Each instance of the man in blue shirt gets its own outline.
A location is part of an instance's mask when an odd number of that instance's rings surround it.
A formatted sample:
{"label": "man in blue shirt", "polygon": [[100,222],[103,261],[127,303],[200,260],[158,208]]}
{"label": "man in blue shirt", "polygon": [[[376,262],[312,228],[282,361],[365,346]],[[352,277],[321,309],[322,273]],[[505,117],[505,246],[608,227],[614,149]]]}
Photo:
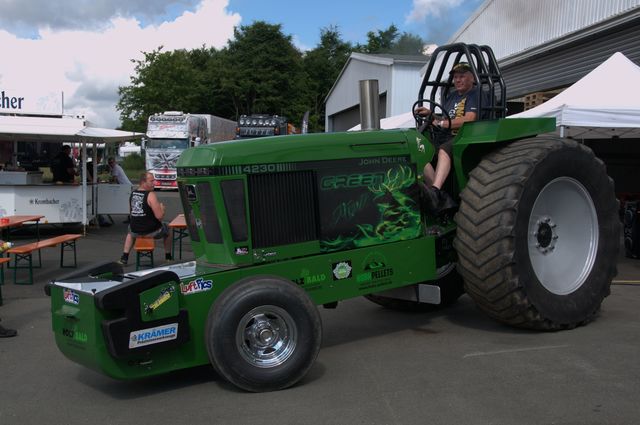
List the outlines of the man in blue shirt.
{"label": "man in blue shirt", "polygon": [[[454,91],[448,95],[443,105],[445,111],[451,119],[450,121],[444,117],[437,117],[433,123],[439,130],[443,130],[440,137],[432,141],[437,149],[437,162],[435,170],[431,164],[427,164],[424,170],[425,184],[430,190],[426,193],[430,208],[436,213],[455,207],[455,203],[449,194],[441,190],[444,183],[451,169],[452,145],[452,139],[457,134],[457,130],[466,122],[475,121],[478,116],[478,88],[474,85],[475,81],[471,66],[465,62],[460,62],[452,68]],[[427,107],[418,107],[415,112],[423,116],[428,116],[432,113]]]}

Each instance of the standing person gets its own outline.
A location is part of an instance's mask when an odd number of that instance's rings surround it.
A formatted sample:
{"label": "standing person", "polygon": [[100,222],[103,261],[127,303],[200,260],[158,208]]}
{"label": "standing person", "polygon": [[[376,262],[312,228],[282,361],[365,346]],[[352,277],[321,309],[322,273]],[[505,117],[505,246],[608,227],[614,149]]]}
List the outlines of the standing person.
{"label": "standing person", "polygon": [[[17,331],[13,329],[4,328],[4,327],[0,325],[0,338],[9,337],[13,337],[17,335]],[[2,254],[5,250],[10,248],[11,244],[4,241],[0,239],[0,254]]]}
{"label": "standing person", "polygon": [[[455,207],[455,203],[449,194],[441,190],[444,183],[451,169],[452,158],[452,138],[457,134],[457,130],[466,122],[476,121],[478,114],[478,88],[474,86],[475,80],[471,66],[464,61],[454,65],[450,73],[453,74],[454,91],[448,95],[443,105],[445,111],[451,119],[450,121],[443,117],[437,117],[433,124],[444,132],[438,139],[432,141],[437,147],[437,162],[435,171],[430,163],[426,165],[424,170],[425,182],[429,189],[426,193],[430,207],[435,213],[439,213],[447,209]],[[425,107],[418,107],[415,112],[423,116],[431,116],[431,111]]]}
{"label": "standing person", "polygon": [[[110,169],[111,181],[120,184],[125,184],[131,186],[132,184],[125,173],[122,167],[117,163],[113,157],[108,157],[108,165]],[[122,222],[126,224],[130,223],[130,217],[126,217],[128,218]]]}
{"label": "standing person", "polygon": [[131,193],[130,198],[130,223],[127,236],[124,244],[123,253],[119,262],[124,265],[127,264],[130,251],[133,245],[135,238],[142,236],[149,237],[156,239],[163,239],[164,243],[165,255],[165,260],[172,260],[169,236],[169,229],[167,223],[161,221],[165,213],[165,205],[159,201],[154,191],[154,177],[152,173],[146,172],[140,176],[138,188]]}
{"label": "standing person", "polygon": [[63,145],[62,149],[58,155],[52,160],[51,170],[53,174],[53,182],[71,183],[74,182],[74,178],[78,173],[76,172],[73,160],[70,156],[71,148],[69,145]]}
{"label": "standing person", "polygon": [[123,169],[120,165],[116,163],[115,159],[112,157],[108,157],[108,165],[110,169],[110,173],[112,177],[112,181],[116,182],[119,184],[125,184],[130,185],[132,184],[126,175]]}

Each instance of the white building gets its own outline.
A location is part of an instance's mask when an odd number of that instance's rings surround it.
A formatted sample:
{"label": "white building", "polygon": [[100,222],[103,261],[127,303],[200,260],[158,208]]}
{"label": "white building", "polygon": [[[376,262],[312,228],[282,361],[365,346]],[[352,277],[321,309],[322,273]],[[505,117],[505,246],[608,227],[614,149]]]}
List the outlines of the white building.
{"label": "white building", "polygon": [[379,109],[380,119],[410,111],[413,104],[417,99],[418,90],[422,79],[420,71],[428,61],[429,57],[423,56],[352,53],[327,96],[326,101],[326,109],[325,128],[327,132],[344,131],[360,123],[360,104],[359,80],[378,80],[380,99]]}

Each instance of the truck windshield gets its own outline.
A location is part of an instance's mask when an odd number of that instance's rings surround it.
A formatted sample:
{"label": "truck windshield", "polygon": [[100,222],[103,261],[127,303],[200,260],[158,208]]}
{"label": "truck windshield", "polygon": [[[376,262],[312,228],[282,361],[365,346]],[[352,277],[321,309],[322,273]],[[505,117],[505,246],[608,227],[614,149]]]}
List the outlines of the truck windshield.
{"label": "truck windshield", "polygon": [[187,139],[161,139],[147,139],[146,143],[146,147],[152,149],[187,149],[189,146]]}

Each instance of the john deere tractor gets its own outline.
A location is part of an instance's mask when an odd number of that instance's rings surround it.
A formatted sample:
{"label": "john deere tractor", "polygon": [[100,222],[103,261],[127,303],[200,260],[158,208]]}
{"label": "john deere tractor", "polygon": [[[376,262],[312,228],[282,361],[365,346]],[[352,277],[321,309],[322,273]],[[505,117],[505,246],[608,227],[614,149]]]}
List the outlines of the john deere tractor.
{"label": "john deere tractor", "polygon": [[450,69],[461,60],[470,63],[479,92],[479,120],[464,124],[453,140],[453,169],[445,189],[460,206],[455,210],[433,215],[423,204],[423,167],[435,157],[433,120],[416,114],[416,128],[325,134],[294,135],[224,142],[187,149],[177,163],[179,189],[195,261],[126,274],[115,262],[102,263],[54,280],[47,286],[52,302],[53,328],[59,349],[71,360],[119,379],[140,378],[209,363],[222,376],[245,391],[280,390],[296,384],[312,367],[321,345],[322,329],[318,306],[334,307],[342,300],[363,296],[388,308],[423,310],[452,303],[466,292],[484,312],[499,321],[517,327],[541,330],[569,329],[591,321],[597,313],[615,275],[620,232],[613,186],[602,162],[583,144],[545,134],[555,131],[554,119],[505,119],[505,88],[496,60],[487,46],[456,44],[437,48],[430,62],[416,103],[446,116],[440,104],[452,87]]}

